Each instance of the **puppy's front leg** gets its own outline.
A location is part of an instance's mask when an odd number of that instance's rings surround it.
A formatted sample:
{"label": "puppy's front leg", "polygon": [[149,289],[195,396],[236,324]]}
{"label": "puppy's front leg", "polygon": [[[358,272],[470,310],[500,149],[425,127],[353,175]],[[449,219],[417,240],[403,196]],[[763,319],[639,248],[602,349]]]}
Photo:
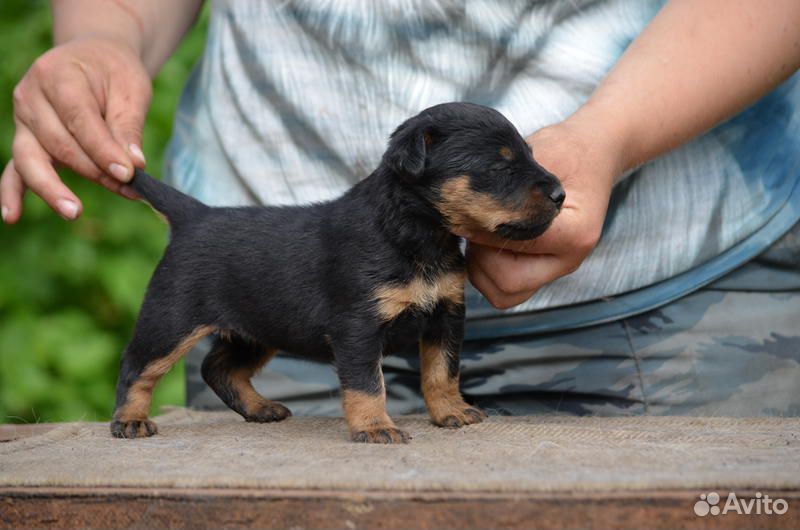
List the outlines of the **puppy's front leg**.
{"label": "puppy's front leg", "polygon": [[422,392],[430,417],[435,425],[450,428],[458,428],[464,425],[478,423],[486,419],[486,414],[476,407],[470,406],[463,400],[459,388],[459,355],[463,339],[464,327],[464,305],[450,301],[443,301],[437,307],[420,342]]}
{"label": "puppy's front leg", "polygon": [[335,349],[337,371],[342,385],[343,406],[352,441],[364,443],[407,443],[411,438],[409,434],[397,428],[386,412],[386,399],[383,375],[380,360],[379,346],[377,342],[372,350],[343,348]]}

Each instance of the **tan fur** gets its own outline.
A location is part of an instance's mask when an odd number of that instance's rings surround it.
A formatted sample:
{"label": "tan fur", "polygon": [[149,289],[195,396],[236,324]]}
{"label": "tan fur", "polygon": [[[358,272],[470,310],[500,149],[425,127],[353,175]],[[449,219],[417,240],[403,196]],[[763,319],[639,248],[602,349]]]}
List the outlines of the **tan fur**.
{"label": "tan fur", "polygon": [[493,231],[499,226],[508,223],[518,223],[527,221],[536,210],[528,208],[529,206],[536,208],[535,204],[527,205],[519,210],[510,210],[489,194],[474,191],[470,185],[470,178],[467,174],[447,180],[441,187],[441,202],[436,206],[452,227]]}
{"label": "tan fur", "polygon": [[396,428],[395,424],[388,415],[386,411],[385,396],[385,390],[375,396],[358,391],[350,390],[343,390],[343,406],[346,419],[351,432],[352,433],[363,431],[372,431],[380,429]]}
{"label": "tan fur", "polygon": [[513,152],[512,151],[509,147],[504,146],[500,148],[499,153],[501,156],[507,160],[513,160],[514,156]]}
{"label": "tan fur", "polygon": [[243,368],[231,372],[229,378],[230,385],[238,394],[239,399],[247,414],[255,414],[264,406],[271,402],[259,394],[252,385],[251,379],[266,363],[273,358],[277,351],[271,348],[255,367]]}
{"label": "tan fur", "polygon": [[158,380],[179,360],[204,337],[215,330],[210,326],[202,326],[197,328],[179,343],[171,353],[148,364],[137,379],[128,390],[125,403],[115,412],[114,418],[120,421],[142,421],[148,417],[153,389]]}
{"label": "tan fur", "polygon": [[416,277],[409,283],[402,285],[386,285],[376,289],[375,298],[378,302],[378,311],[383,321],[391,321],[404,311],[412,306],[425,310],[432,310],[437,303],[443,300],[456,304],[463,304],[464,286],[466,276],[465,272],[450,272],[441,275],[433,280],[429,280],[421,276]]}
{"label": "tan fur", "polygon": [[435,423],[440,423],[448,416],[461,414],[462,409],[469,407],[463,400],[459,390],[459,376],[451,379],[448,373],[448,360],[451,353],[442,348],[440,344],[432,344],[422,341],[420,345],[422,390],[425,403],[431,417]]}

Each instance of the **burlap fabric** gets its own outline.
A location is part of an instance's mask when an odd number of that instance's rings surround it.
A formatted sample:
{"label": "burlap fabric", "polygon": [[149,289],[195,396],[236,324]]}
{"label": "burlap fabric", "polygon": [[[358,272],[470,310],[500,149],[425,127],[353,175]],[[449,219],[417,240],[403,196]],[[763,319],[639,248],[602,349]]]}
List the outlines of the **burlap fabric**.
{"label": "burlap fabric", "polygon": [[492,417],[485,423],[454,431],[435,428],[423,417],[400,417],[397,424],[411,433],[414,441],[406,446],[361,445],[348,442],[346,425],[341,418],[295,417],[277,424],[248,424],[231,412],[201,412],[179,409],[157,418],[161,433],[150,439],[116,440],[109,435],[107,423],[69,423],[41,435],[0,444],[0,486],[91,486],[220,488],[312,488],[344,490],[461,491],[507,492],[586,491],[691,488],[699,491],[717,489],[800,489],[800,419],[648,417],[613,418],[549,416],[525,417]]}

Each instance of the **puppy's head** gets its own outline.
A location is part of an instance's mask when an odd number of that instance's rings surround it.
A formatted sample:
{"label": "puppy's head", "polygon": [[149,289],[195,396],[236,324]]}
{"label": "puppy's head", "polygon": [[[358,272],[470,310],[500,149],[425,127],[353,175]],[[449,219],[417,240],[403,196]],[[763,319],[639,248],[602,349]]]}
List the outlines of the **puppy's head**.
{"label": "puppy's head", "polygon": [[556,177],[541,167],[533,158],[531,149],[513,125],[500,113],[490,108],[468,103],[446,103],[429,108],[403,123],[392,135],[383,162],[405,185],[415,188],[442,216],[450,229],[485,230],[505,238],[521,240],[534,238],[544,232],[559,212],[565,196],[563,188]]}

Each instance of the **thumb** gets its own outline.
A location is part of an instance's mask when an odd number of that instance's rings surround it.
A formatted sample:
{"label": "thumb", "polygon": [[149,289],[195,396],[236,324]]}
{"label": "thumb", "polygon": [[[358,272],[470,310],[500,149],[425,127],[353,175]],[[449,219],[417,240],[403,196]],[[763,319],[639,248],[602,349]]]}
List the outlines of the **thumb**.
{"label": "thumb", "polygon": [[109,95],[106,112],[106,121],[113,137],[128,154],[136,167],[144,168],[146,162],[142,147],[142,135],[145,120],[150,101],[151,90],[148,82],[145,86],[141,84],[132,83],[122,86],[113,87],[117,90],[111,90]]}

